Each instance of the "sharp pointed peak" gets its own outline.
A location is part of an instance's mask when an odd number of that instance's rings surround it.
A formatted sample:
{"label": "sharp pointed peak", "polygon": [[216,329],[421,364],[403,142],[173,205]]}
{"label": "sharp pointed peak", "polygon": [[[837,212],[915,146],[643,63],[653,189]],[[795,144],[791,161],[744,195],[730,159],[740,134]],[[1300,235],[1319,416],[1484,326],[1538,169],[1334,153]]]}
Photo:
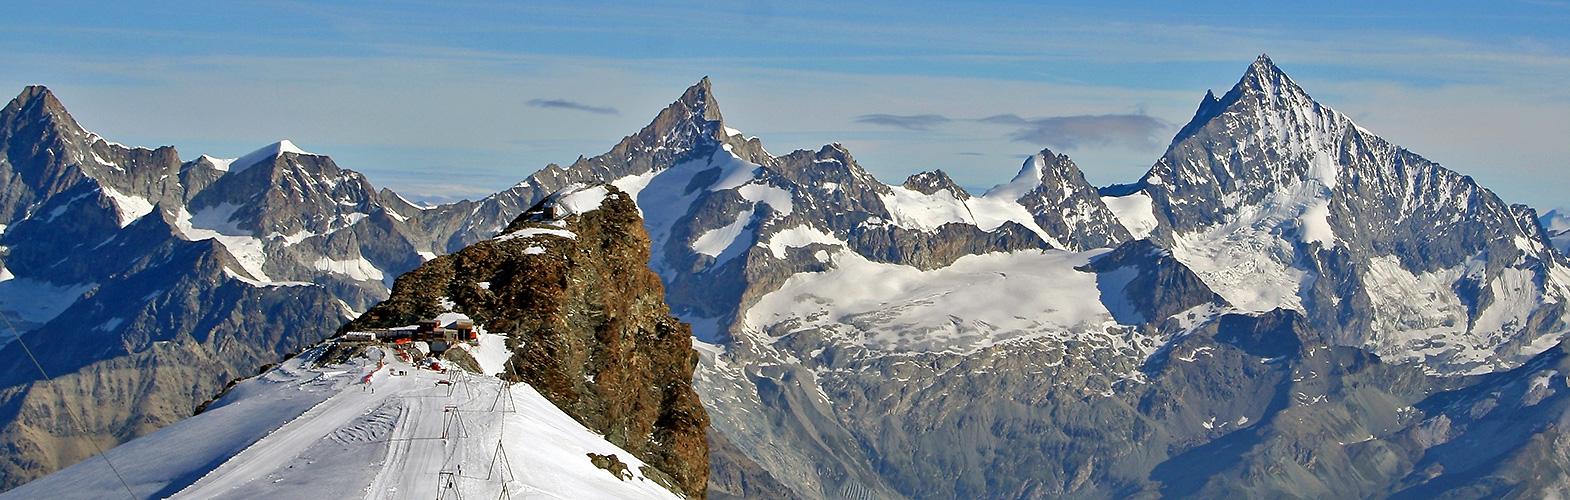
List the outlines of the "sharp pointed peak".
{"label": "sharp pointed peak", "polygon": [[80,129],[63,105],[57,98],[50,89],[43,85],[27,85],[5,109],[10,113],[18,113],[33,117],[52,115],[65,122],[61,124],[73,128]]}
{"label": "sharp pointed peak", "polygon": [[[1206,95],[1202,99],[1194,116],[1179,132],[1173,139],[1172,144],[1176,144],[1196,132],[1212,119],[1220,115],[1247,95],[1261,96],[1271,94],[1279,95],[1292,94],[1308,100],[1313,99],[1275,64],[1267,54],[1261,54],[1248,68],[1236,84],[1225,94],[1218,98],[1212,90],[1207,89]],[[1261,97],[1269,100],[1274,97]]]}
{"label": "sharp pointed peak", "polygon": [[680,101],[690,109],[699,113],[702,119],[710,121],[723,122],[719,105],[713,94],[711,82],[708,76],[704,76],[700,81],[687,89]]}
{"label": "sharp pointed peak", "polygon": [[712,85],[708,76],[704,76],[696,83],[686,89],[678,103],[685,103],[692,106],[704,105],[713,103],[712,90]]}
{"label": "sharp pointed peak", "polygon": [[1239,87],[1258,89],[1270,88],[1278,86],[1301,90],[1267,55],[1261,54],[1248,68],[1238,83]]}
{"label": "sharp pointed peak", "polygon": [[996,185],[984,193],[982,197],[995,197],[1000,196],[1010,200],[1016,200],[1041,186],[1045,170],[1058,168],[1061,161],[1073,162],[1065,155],[1059,155],[1048,148],[1044,148],[1038,152],[1025,157],[1018,173],[1009,182]]}
{"label": "sharp pointed peak", "polygon": [[59,105],[59,101],[51,89],[44,85],[38,84],[34,84],[25,86],[15,99],[15,102],[24,106],[36,101],[41,101],[48,104],[55,105]]}
{"label": "sharp pointed peak", "polygon": [[1040,156],[1045,160],[1059,161],[1068,160],[1070,161],[1067,155],[1054,152],[1049,148],[1045,147],[1036,154]]}
{"label": "sharp pointed peak", "polygon": [[41,103],[46,110],[52,110],[56,109],[63,111],[64,107],[50,89],[43,85],[27,85],[13,102],[21,107],[28,107],[32,106],[36,103]]}
{"label": "sharp pointed peak", "polygon": [[719,124],[722,120],[718,104],[712,94],[710,80],[706,75],[697,83],[687,88],[680,97],[659,113],[654,120],[636,135],[627,139],[639,138],[646,141],[665,142],[670,134],[687,134],[692,131],[691,127],[695,126],[700,135],[716,140],[721,140]]}
{"label": "sharp pointed peak", "polygon": [[21,93],[16,98],[21,101],[26,102],[39,97],[53,97],[53,92],[44,85],[38,84],[25,86]]}

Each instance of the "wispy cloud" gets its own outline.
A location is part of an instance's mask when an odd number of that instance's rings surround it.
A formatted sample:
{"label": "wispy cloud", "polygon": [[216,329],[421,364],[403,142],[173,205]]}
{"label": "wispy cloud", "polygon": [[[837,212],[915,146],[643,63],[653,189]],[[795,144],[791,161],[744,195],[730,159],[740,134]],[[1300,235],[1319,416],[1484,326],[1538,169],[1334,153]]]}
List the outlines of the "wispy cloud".
{"label": "wispy cloud", "polygon": [[1125,148],[1137,150],[1151,150],[1160,147],[1160,137],[1172,128],[1172,124],[1164,120],[1144,114],[1132,114],[1082,115],[1027,119],[1011,114],[993,116],[977,120],[986,123],[1019,127],[1008,136],[1011,140],[1064,149],[1095,148]]}
{"label": "wispy cloud", "polygon": [[928,131],[934,126],[953,121],[945,116],[932,114],[922,115],[901,115],[879,114],[869,114],[857,117],[854,121],[858,123],[865,123],[888,126],[917,131]]}
{"label": "wispy cloud", "polygon": [[1015,127],[1017,129],[1007,135],[1007,139],[1063,149],[1098,148],[1119,148],[1144,151],[1160,147],[1160,138],[1172,128],[1172,124],[1164,120],[1141,113],[1119,114],[1063,116],[1027,119],[1013,114],[996,115],[978,119],[958,119],[935,114],[915,115],[870,114],[857,117],[854,122],[888,126],[917,131],[930,131],[933,127],[953,122],[974,122]]}
{"label": "wispy cloud", "polygon": [[1029,121],[1014,114],[1002,114],[979,119],[977,121],[984,123],[1007,125],[1022,126],[1027,124]]}
{"label": "wispy cloud", "polygon": [[612,115],[620,114],[618,110],[612,107],[600,107],[562,99],[554,99],[548,100],[538,99],[534,99],[527,102],[529,106],[543,108],[555,108],[582,111],[599,114]]}

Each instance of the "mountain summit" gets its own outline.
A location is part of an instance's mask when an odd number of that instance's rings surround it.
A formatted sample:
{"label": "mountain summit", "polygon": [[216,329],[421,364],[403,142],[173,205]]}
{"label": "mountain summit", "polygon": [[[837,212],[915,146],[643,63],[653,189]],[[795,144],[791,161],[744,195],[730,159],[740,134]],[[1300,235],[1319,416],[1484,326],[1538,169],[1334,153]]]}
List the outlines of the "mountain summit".
{"label": "mountain summit", "polygon": [[1138,196],[1150,196],[1158,226],[1154,234],[1234,304],[1257,312],[1283,307],[1302,311],[1332,344],[1368,346],[1389,359],[1414,359],[1447,371],[1487,370],[1515,365],[1534,353],[1527,346],[1560,334],[1567,277],[1530,208],[1509,205],[1468,178],[1386,141],[1311,98],[1263,55],[1221,100],[1204,99],[1194,119],[1142,181]]}

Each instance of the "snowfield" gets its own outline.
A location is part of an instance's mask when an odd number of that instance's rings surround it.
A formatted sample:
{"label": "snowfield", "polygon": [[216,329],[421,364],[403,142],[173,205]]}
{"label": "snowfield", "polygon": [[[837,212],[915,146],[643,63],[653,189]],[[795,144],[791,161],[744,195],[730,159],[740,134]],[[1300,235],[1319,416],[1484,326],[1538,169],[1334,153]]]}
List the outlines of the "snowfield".
{"label": "snowfield", "polygon": [[[506,385],[500,378],[454,370],[439,373],[398,358],[388,347],[372,346],[361,356],[345,364],[313,367],[318,348],[237,385],[205,412],[106,452],[138,498],[213,499],[219,498],[318,499],[547,498],[576,499],[607,498],[679,498],[640,473],[641,461],[580,425],[527,384]],[[5,493],[0,499],[97,499],[129,496],[101,457],[95,457]],[[499,368],[497,349],[506,350],[499,336],[487,334],[470,351],[490,370]],[[622,480],[591,464],[588,453],[613,454],[629,467],[630,477]]]}
{"label": "snowfield", "polygon": [[[831,256],[835,269],[819,273],[803,273],[790,277],[780,289],[765,295],[745,313],[745,330],[763,339],[813,329],[844,342],[883,352],[949,352],[965,354],[1003,342],[1034,338],[1101,339],[1121,345],[1121,334],[1111,332],[1119,324],[1103,301],[1126,303],[1123,297],[1104,297],[1098,291],[1098,279],[1117,280],[1121,277],[1074,270],[1107,251],[1102,249],[1078,253],[1053,250],[963,256],[948,267],[924,272],[914,267],[874,262],[850,251],[839,250]],[[1108,290],[1121,290],[1122,282]]]}

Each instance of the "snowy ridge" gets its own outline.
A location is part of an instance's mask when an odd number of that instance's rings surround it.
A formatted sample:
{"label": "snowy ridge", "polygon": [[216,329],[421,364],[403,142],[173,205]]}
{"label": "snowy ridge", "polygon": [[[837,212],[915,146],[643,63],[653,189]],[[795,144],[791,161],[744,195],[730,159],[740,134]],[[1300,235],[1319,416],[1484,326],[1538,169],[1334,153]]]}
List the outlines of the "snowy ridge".
{"label": "snowy ridge", "polygon": [[290,141],[286,139],[263,147],[219,167],[219,160],[214,160],[214,165],[221,170],[226,170],[232,173],[238,173],[264,161],[270,160],[286,153],[305,155],[315,155],[299,148]]}
{"label": "snowy ridge", "polygon": [[[394,499],[451,497],[496,498],[504,489],[514,496],[562,498],[678,498],[641,474],[642,462],[581,426],[525,383],[509,386],[497,378],[458,371],[437,372],[407,362],[380,347],[369,347],[365,355],[342,365],[313,366],[317,350],[295,358],[257,377],[241,383],[203,413],[108,452],[137,496],[201,499],[248,498],[304,499],[369,497]],[[96,499],[125,494],[102,460],[88,460],[3,494],[0,498]],[[588,454],[615,455],[629,467],[623,479],[592,465]],[[486,357],[503,345],[488,333],[471,351]]]}

